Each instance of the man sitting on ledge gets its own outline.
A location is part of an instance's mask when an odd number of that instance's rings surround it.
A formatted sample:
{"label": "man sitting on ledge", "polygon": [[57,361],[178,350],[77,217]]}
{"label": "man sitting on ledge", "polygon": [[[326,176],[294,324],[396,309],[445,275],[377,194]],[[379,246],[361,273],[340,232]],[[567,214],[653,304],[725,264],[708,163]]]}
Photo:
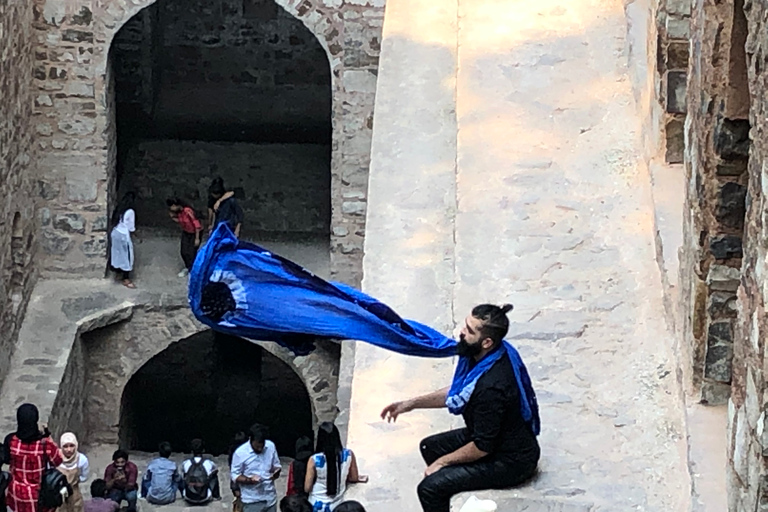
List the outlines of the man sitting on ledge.
{"label": "man sitting on ledge", "polygon": [[511,487],[523,483],[535,473],[540,454],[536,436],[539,430],[537,404],[525,368],[515,350],[503,340],[509,329],[509,321],[506,315],[513,307],[484,304],[475,307],[465,321],[457,348],[460,357],[453,385],[426,395],[390,404],[381,413],[382,418],[393,422],[401,414],[417,409],[439,408],[448,407],[453,414],[462,414],[467,427],[427,437],[420,444],[421,454],[427,465],[424,478],[418,486],[418,495],[424,512],[449,512],[451,496],[460,492]]}

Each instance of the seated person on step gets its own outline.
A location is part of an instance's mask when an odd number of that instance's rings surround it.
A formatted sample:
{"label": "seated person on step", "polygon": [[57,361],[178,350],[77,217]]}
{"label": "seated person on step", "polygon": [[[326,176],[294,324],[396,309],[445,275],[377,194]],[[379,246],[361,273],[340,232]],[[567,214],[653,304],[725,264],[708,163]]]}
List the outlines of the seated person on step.
{"label": "seated person on step", "polygon": [[84,512],[117,512],[119,505],[114,501],[107,498],[107,484],[105,480],[101,479],[97,479],[92,482],[90,487],[91,499],[84,502]]}
{"label": "seated person on step", "polygon": [[182,478],[180,484],[180,488],[182,496],[187,502],[194,504],[202,504],[221,499],[218,477],[218,470],[215,464],[212,460],[204,458],[204,442],[200,439],[193,439],[191,443],[192,458],[185,460],[182,464]]}
{"label": "seated person on step", "polygon": [[123,450],[116,450],[113,455],[113,462],[106,467],[104,477],[107,487],[109,499],[120,505],[121,501],[125,500],[128,504],[127,512],[136,512],[138,467],[133,463],[128,460],[128,453]]}
{"label": "seated person on step", "polygon": [[463,415],[467,427],[431,436],[421,441],[420,451],[427,465],[424,478],[418,486],[418,496],[424,512],[449,512],[451,496],[460,492],[509,487],[523,483],[535,473],[540,452],[536,436],[538,432],[538,413],[531,389],[527,394],[525,384],[520,388],[517,380],[522,362],[514,359],[510,352],[514,350],[502,341],[510,326],[506,313],[513,307],[484,304],[475,307],[465,321],[457,348],[459,359],[454,385],[423,396],[390,404],[382,412],[381,417],[394,422],[399,415],[417,409],[449,407],[452,413]]}
{"label": "seated person on step", "polygon": [[142,496],[150,503],[157,505],[163,505],[173,503],[176,498],[176,492],[181,481],[176,464],[169,459],[173,451],[169,442],[161,442],[159,445],[159,456],[150,462],[144,475],[142,481]]}

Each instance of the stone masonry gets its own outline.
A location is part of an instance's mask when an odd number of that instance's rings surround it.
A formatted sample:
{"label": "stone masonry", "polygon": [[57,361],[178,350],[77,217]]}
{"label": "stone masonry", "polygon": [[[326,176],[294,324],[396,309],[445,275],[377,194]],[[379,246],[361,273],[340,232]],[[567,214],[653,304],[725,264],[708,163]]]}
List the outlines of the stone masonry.
{"label": "stone masonry", "polygon": [[684,344],[692,369],[693,387],[701,391],[700,400],[711,404],[726,403],[730,390],[736,308],[736,291],[739,286],[747,177],[746,173],[749,151],[748,98],[745,55],[742,49],[746,38],[746,23],[741,0],[716,3],[706,3],[693,11],[693,44],[697,50],[691,63],[688,87],[688,102],[686,162],[687,196],[684,232],[686,237],[681,258],[681,280],[683,295]]}
{"label": "stone masonry", "polygon": [[765,4],[746,0],[744,6],[748,28],[745,46],[748,70],[749,92],[751,97],[749,119],[751,127],[749,138],[751,142],[749,151],[746,214],[741,284],[738,290],[738,318],[735,330],[732,395],[728,411],[728,486],[729,510],[739,512],[749,510],[768,511],[768,433],[765,428],[766,414],[766,367],[765,339],[768,334],[768,321],[765,310],[768,278],[765,265],[768,254],[765,243],[767,222],[768,173],[766,169],[768,158],[766,142],[768,106],[765,95],[768,85],[765,67],[767,18],[768,10]]}
{"label": "stone masonry", "polygon": [[[46,256],[44,268],[47,274],[102,275],[105,267],[106,239],[104,220],[115,200],[116,134],[114,78],[110,70],[109,49],[116,32],[133,16],[154,1],[144,0],[127,3],[120,0],[46,0],[35,3],[36,63],[34,68],[35,102],[35,123],[40,159],[40,194],[47,204],[40,214],[44,224],[40,241]],[[383,0],[324,1],[279,0],[278,5],[297,18],[316,36],[328,55],[332,76],[331,231],[332,274],[334,278],[354,284],[360,282],[366,203],[367,181],[378,53],[383,13]]]}
{"label": "stone masonry", "polygon": [[0,5],[0,274],[0,358],[0,382],[5,377],[17,335],[23,318],[25,307],[36,278],[35,256],[37,245],[37,236],[34,194],[35,150],[33,143],[32,109],[31,100],[33,48],[32,33],[32,3],[1,0]]}

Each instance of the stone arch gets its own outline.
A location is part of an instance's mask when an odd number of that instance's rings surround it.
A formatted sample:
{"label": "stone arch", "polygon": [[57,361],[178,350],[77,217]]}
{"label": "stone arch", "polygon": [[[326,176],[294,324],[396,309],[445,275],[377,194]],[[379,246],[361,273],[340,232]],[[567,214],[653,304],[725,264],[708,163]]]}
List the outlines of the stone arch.
{"label": "stone arch", "polygon": [[[120,421],[120,401],[123,391],[130,380],[142,366],[173,344],[207,330],[207,327],[197,322],[189,309],[185,307],[174,309],[136,309],[130,321],[109,326],[81,335],[81,339],[88,373],[85,395],[89,397],[84,413],[91,442],[117,443],[118,439],[118,428]],[[337,345],[329,342],[318,343],[318,348],[308,356],[296,357],[289,351],[274,343],[249,340],[286,364],[304,383],[310,398],[313,428],[320,422],[334,420],[337,414],[336,397],[339,353]],[[114,354],[121,355],[115,359]]]}
{"label": "stone arch", "polygon": [[[111,212],[118,199],[117,195],[118,155],[117,128],[115,92],[115,78],[110,65],[111,52],[115,36],[126,23],[143,10],[164,0],[137,0],[128,4],[115,0],[109,0],[101,7],[102,11],[95,13],[96,32],[104,35],[99,55],[94,55],[96,74],[94,92],[98,104],[104,106],[104,116],[97,123],[103,123],[103,129],[106,136],[106,171],[105,194],[107,214]],[[342,43],[341,33],[336,27],[342,20],[340,13],[327,10],[319,0],[262,0],[273,3],[297,20],[309,31],[324,50],[330,72],[330,97],[331,103],[329,116],[331,125],[330,176],[330,224],[331,241],[335,237],[333,233],[334,217],[340,215],[341,205],[334,205],[334,191],[342,187],[340,174],[332,171],[341,165],[339,148],[342,134],[335,113],[341,110],[340,93],[343,89],[340,78]]]}

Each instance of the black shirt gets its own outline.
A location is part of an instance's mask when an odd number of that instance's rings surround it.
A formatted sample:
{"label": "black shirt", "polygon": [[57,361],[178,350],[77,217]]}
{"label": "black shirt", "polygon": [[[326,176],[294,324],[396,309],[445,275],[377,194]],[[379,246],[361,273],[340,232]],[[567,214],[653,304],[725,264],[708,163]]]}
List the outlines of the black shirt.
{"label": "black shirt", "polygon": [[525,461],[536,462],[540,454],[538,442],[528,426],[523,419],[520,406],[520,392],[509,357],[502,356],[477,382],[474,390],[462,414],[466,423],[469,436],[479,450],[515,461]]}
{"label": "black shirt", "polygon": [[214,225],[216,226],[220,223],[224,222],[228,224],[233,231],[238,224],[242,224],[244,215],[242,209],[233,196],[220,203],[218,210],[215,213],[215,220]]}

